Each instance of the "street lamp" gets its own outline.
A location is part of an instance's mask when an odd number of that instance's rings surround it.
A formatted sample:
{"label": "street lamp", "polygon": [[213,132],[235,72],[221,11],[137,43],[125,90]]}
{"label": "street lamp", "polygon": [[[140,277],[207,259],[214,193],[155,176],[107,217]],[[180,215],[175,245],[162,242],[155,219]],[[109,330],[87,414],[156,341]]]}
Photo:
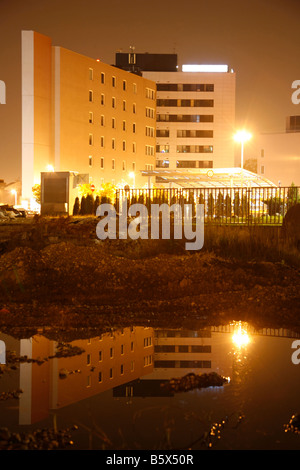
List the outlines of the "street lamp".
{"label": "street lamp", "polygon": [[135,173],[134,172],[130,172],[129,175],[129,177],[133,179],[133,188],[135,188]]}
{"label": "street lamp", "polygon": [[243,170],[243,160],[244,154],[243,156],[244,150],[244,143],[252,138],[252,134],[245,130],[240,130],[239,132],[238,130],[234,136],[234,139],[235,141],[240,143],[241,145],[241,167]]}
{"label": "street lamp", "polygon": [[17,204],[17,191],[14,189],[10,191],[12,192],[10,193],[14,194],[15,198],[15,207]]}
{"label": "street lamp", "polygon": [[50,172],[54,172],[54,168],[53,165],[48,164],[47,167],[47,171]]}

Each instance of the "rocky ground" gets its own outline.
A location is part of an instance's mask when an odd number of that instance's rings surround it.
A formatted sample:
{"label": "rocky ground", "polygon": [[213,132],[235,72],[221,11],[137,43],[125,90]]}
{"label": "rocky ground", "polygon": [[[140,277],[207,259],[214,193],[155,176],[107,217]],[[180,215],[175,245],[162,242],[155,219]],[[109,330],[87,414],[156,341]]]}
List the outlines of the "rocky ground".
{"label": "rocky ground", "polygon": [[108,328],[133,324],[180,326],[225,324],[234,320],[244,320],[258,327],[285,327],[300,331],[299,269],[284,262],[233,259],[206,249],[192,253],[186,252],[182,242],[167,241],[97,240],[95,232],[96,219],[74,220],[59,219],[46,221],[38,220],[0,225],[0,330],[8,332],[13,329],[33,330],[37,328],[49,327],[66,331],[79,328]]}

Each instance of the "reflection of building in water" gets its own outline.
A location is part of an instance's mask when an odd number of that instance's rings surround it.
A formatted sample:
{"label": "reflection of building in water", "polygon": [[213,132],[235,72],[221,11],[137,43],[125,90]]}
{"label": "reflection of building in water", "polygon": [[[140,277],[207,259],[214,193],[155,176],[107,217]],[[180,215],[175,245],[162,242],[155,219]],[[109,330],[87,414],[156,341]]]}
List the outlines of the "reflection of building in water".
{"label": "reflection of building in water", "polygon": [[60,408],[79,401],[133,380],[151,372],[153,368],[153,328],[134,327],[114,331],[95,338],[75,341],[70,344],[85,350],[82,354],[70,357],[60,357],[50,358],[56,354],[57,343],[39,335],[26,339],[9,341],[1,334],[0,339],[5,341],[7,348],[16,352],[17,356],[25,356],[29,359],[39,359],[43,362],[40,366],[37,362],[21,362],[13,380],[9,380],[8,390],[14,390],[21,388],[24,392],[20,395],[19,406],[19,417],[15,419],[21,424],[29,424],[40,421],[48,417],[49,410]]}
{"label": "reflection of building in water", "polygon": [[[157,396],[170,395],[170,393],[161,388],[161,383],[174,377],[180,377],[192,372],[197,374],[208,373],[213,371],[225,376],[230,376],[232,371],[232,359],[230,352],[232,348],[232,344],[228,335],[223,335],[213,331],[210,327],[197,330],[171,329],[156,329],[154,332],[154,368],[151,374],[131,384],[127,384],[127,390],[131,385],[131,394],[135,396]],[[114,396],[123,396],[127,394],[124,386],[114,390]]]}
{"label": "reflection of building in water", "polygon": [[204,329],[194,331],[186,330],[156,330],[154,342],[154,374],[157,379],[163,377],[166,379],[177,376],[182,376],[190,372],[201,373],[216,371],[222,375],[229,376],[231,369],[231,360],[229,354],[231,347],[228,337],[216,334],[209,327]]}
{"label": "reflection of building in water", "polygon": [[[88,340],[81,340],[73,342],[72,344],[80,347],[86,351],[81,355],[73,358],[55,359],[54,364],[56,371],[55,377],[57,382],[53,389],[55,393],[52,398],[51,408],[59,408],[128,382],[149,373],[153,370],[153,328],[133,327],[110,333]],[[69,375],[67,380],[58,380],[59,373],[62,369],[75,370],[75,373]],[[79,368],[80,372],[76,372]]]}

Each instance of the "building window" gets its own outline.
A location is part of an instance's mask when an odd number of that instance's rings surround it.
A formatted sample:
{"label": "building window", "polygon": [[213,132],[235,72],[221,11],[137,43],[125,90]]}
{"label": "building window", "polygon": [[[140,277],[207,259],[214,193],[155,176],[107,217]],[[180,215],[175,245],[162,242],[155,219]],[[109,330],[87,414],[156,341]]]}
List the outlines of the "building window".
{"label": "building window", "polygon": [[145,154],[149,156],[153,156],[154,154],[154,146],[146,145],[145,148]]}
{"label": "building window", "polygon": [[133,146],[132,149],[133,153],[136,153],[136,142],[133,142]]}
{"label": "building window", "polygon": [[123,159],[122,168],[123,169],[121,170],[126,171],[126,163]]}
{"label": "building window", "polygon": [[101,84],[105,84],[105,73],[102,72],[101,75]]}
{"label": "building window", "polygon": [[127,84],[126,80],[123,80],[123,89],[125,92],[127,88]]}
{"label": "building window", "polygon": [[133,93],[136,94],[137,92],[137,84],[135,83],[133,83]]}
{"label": "building window", "polygon": [[98,382],[101,383],[103,379],[102,378],[102,373],[101,370],[98,374]]}
{"label": "building window", "polygon": [[89,80],[93,80],[93,69],[91,68],[89,68]]}
{"label": "building window", "polygon": [[153,118],[154,118],[155,114],[155,110],[152,108],[146,107],[146,117]]}
{"label": "building window", "polygon": [[169,160],[157,160],[156,163],[156,168],[169,168]]}
{"label": "building window", "polygon": [[169,137],[169,130],[159,129],[160,130],[156,130],[156,136],[159,137]]}
{"label": "building window", "polygon": [[123,140],[122,145],[123,152],[124,151],[126,151],[126,141]]}
{"label": "building window", "polygon": [[124,120],[122,125],[123,131],[126,131],[126,121]]}
{"label": "building window", "polygon": [[115,118],[112,118],[112,128],[115,129],[116,127]]}
{"label": "building window", "polygon": [[264,165],[261,165],[261,173],[263,176],[265,172],[265,168]]}
{"label": "building window", "polygon": [[187,115],[177,114],[173,115],[167,114],[157,114],[157,122],[197,122],[195,123],[204,122],[213,122],[214,120],[214,116],[212,115]]}
{"label": "building window", "polygon": [[136,123],[133,123],[133,133],[136,133]]}
{"label": "building window", "polygon": [[89,145],[93,145],[93,134],[89,134]]}
{"label": "building window", "polygon": [[106,95],[102,94],[101,93],[100,100],[101,105],[105,105],[105,96]]}
{"label": "building window", "polygon": [[87,365],[90,365],[91,363],[91,354],[87,354]]}
{"label": "building window", "polygon": [[93,91],[91,90],[89,90],[89,102],[93,102]]}
{"label": "building window", "polygon": [[104,126],[105,124],[105,119],[104,115],[101,115],[100,122],[101,126]]}
{"label": "building window", "polygon": [[109,376],[111,380],[113,377],[113,370],[111,367],[110,369]]}
{"label": "building window", "polygon": [[154,137],[154,128],[152,127],[146,126],[146,136],[150,137]]}
{"label": "building window", "polygon": [[133,113],[136,114],[136,103],[133,103]]}
{"label": "building window", "polygon": [[123,111],[126,111],[126,100],[123,100]]}
{"label": "building window", "polygon": [[132,162],[132,171],[134,172],[136,169],[136,163],[134,162]]}
{"label": "building window", "polygon": [[169,145],[156,145],[156,152],[159,153],[169,153]]}
{"label": "building window", "polygon": [[146,88],[146,98],[148,98],[154,100],[155,98],[155,91],[152,89]]}
{"label": "building window", "polygon": [[114,97],[112,97],[112,107],[115,108],[116,108],[116,98]]}
{"label": "building window", "polygon": [[121,355],[124,355],[124,344],[121,344]]}
{"label": "building window", "polygon": [[130,368],[130,369],[133,373],[134,369],[134,361],[131,361]]}
{"label": "building window", "polygon": [[115,149],[116,147],[115,140],[113,137],[112,142],[112,149]]}
{"label": "building window", "polygon": [[113,358],[114,354],[114,349],[112,346],[110,349],[110,358]]}
{"label": "building window", "polygon": [[89,156],[89,165],[91,168],[92,164],[92,156]]}
{"label": "building window", "polygon": [[103,169],[104,169],[104,157],[101,157],[100,162],[100,168]]}
{"label": "building window", "polygon": [[264,158],[264,149],[261,149],[261,158]]}
{"label": "building window", "polygon": [[104,146],[104,136],[101,136],[100,141],[100,145],[102,149]]}
{"label": "building window", "polygon": [[115,87],[116,87],[116,78],[114,75],[112,78],[112,86]]}
{"label": "building window", "polygon": [[91,123],[92,125],[93,121],[93,112],[89,112],[89,123]]}
{"label": "building window", "polygon": [[112,159],[112,170],[115,170],[115,159]]}
{"label": "building window", "polygon": [[121,364],[120,369],[120,374],[123,375],[124,373],[124,366],[125,365]]}
{"label": "building window", "polygon": [[213,138],[213,130],[177,130],[177,137],[182,138]]}
{"label": "building window", "polygon": [[91,376],[89,376],[91,375],[87,376],[87,387],[91,387]]}
{"label": "building window", "polygon": [[213,146],[207,145],[178,145],[177,148],[177,153],[213,153]]}
{"label": "building window", "polygon": [[103,358],[103,352],[101,351],[99,351],[99,362],[102,362]]}

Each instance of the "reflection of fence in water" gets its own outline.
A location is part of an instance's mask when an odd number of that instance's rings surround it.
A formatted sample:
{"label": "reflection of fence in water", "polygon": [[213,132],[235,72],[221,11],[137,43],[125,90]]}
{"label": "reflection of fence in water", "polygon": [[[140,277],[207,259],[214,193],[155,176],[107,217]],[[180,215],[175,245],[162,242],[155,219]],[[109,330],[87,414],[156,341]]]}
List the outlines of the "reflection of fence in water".
{"label": "reflection of fence in water", "polygon": [[150,207],[151,204],[166,204],[170,205],[177,204],[190,204],[194,215],[196,204],[204,204],[205,222],[213,222],[219,224],[282,224],[283,219],[289,208],[300,202],[299,188],[294,186],[290,187],[247,187],[192,188],[162,188],[140,189],[127,189],[117,190],[116,195],[116,207],[118,211],[120,202],[127,198],[129,206],[136,203],[145,205],[148,209],[148,213],[151,214]]}

